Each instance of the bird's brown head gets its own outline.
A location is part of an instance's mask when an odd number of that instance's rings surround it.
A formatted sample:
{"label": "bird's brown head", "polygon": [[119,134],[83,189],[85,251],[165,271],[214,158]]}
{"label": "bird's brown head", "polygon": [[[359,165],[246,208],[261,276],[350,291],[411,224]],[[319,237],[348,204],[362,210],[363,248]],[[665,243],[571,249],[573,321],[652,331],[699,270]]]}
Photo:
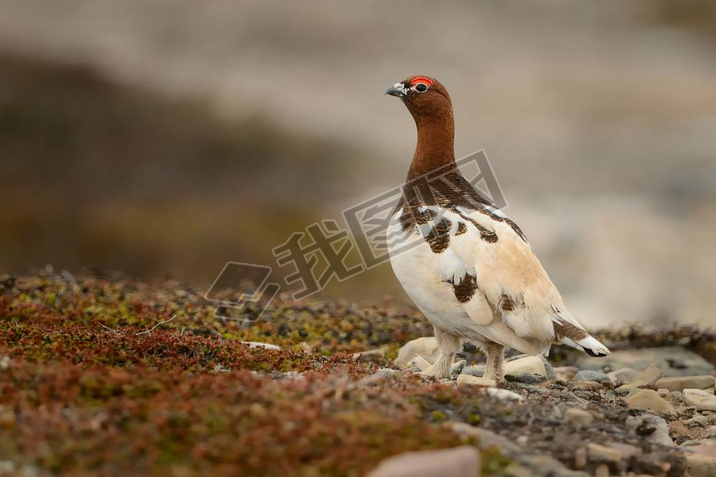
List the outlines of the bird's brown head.
{"label": "bird's brown head", "polygon": [[417,123],[420,118],[429,118],[440,117],[448,114],[452,118],[452,107],[450,98],[448,93],[444,86],[435,79],[424,75],[416,75],[408,78],[391,86],[386,90],[386,94],[400,98],[416,120]]}
{"label": "bird's brown head", "polygon": [[444,165],[454,163],[454,123],[452,106],[450,98],[445,87],[433,78],[425,75],[412,76],[401,82],[395,84],[387,89],[386,94],[400,98],[409,110],[415,121],[418,132],[418,141],[408,177],[412,178],[435,169]]}

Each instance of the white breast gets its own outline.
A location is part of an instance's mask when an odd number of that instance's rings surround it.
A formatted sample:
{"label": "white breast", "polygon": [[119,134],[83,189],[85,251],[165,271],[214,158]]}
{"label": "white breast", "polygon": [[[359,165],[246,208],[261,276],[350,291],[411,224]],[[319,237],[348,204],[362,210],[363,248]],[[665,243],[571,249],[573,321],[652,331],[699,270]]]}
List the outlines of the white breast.
{"label": "white breast", "polygon": [[[388,231],[388,242],[391,264],[395,274],[406,292],[433,325],[449,333],[475,340],[482,338],[475,335],[475,322],[470,317],[465,309],[465,304],[460,303],[455,296],[453,286],[450,282],[458,282],[467,274],[476,275],[474,262],[464,262],[456,253],[467,241],[468,235],[476,233],[470,229],[465,233],[456,236],[459,219],[458,215],[450,211],[442,210],[438,213],[451,222],[449,247],[441,253],[433,253],[425,238],[432,228],[431,224],[418,226],[418,231],[410,230],[403,231],[400,221],[401,211],[396,212],[391,219]],[[481,294],[477,293],[470,303],[485,325],[493,320],[492,310]],[[430,206],[429,208],[437,211],[438,207]]]}

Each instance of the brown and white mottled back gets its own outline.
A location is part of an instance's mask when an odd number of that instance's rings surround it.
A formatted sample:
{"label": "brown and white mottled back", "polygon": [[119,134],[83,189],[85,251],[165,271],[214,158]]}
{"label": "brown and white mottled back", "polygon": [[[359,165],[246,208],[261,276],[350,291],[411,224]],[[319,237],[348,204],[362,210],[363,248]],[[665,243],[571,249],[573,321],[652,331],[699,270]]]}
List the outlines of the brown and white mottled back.
{"label": "brown and white mottled back", "polygon": [[487,375],[501,382],[503,348],[507,346],[529,354],[547,353],[553,343],[564,343],[596,356],[609,354],[608,349],[588,333],[568,311],[558,291],[547,275],[519,227],[481,195],[460,173],[454,158],[454,122],[450,97],[444,87],[435,79],[425,76],[413,76],[387,89],[386,94],[399,97],[411,112],[418,130],[417,145],[403,190],[403,196],[392,217],[388,233],[388,244],[403,244],[412,240],[413,246],[405,248],[389,245],[392,268],[406,292],[433,325],[441,353],[436,363],[424,367],[423,374],[448,378],[451,363],[463,340],[469,340],[481,346],[488,354]]}

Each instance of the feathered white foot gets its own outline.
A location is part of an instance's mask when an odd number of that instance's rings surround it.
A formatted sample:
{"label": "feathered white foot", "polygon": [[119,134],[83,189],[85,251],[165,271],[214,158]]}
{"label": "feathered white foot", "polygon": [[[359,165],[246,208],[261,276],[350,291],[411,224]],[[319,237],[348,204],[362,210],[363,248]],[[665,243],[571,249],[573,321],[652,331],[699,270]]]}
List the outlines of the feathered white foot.
{"label": "feathered white foot", "polygon": [[487,357],[486,368],[484,378],[495,380],[497,387],[502,387],[504,384],[504,346],[494,343],[490,343],[485,346],[486,359]]}

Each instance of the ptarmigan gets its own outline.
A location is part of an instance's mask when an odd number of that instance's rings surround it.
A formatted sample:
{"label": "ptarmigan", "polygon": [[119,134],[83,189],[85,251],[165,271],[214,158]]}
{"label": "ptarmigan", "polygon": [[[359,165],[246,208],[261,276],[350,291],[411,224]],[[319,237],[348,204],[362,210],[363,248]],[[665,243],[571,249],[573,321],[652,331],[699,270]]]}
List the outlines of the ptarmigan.
{"label": "ptarmigan", "polygon": [[[386,94],[400,98],[414,118],[417,128],[417,144],[401,198],[391,218],[388,232],[388,246],[393,270],[406,292],[432,324],[439,347],[439,357],[431,366],[423,360],[422,374],[447,379],[455,355],[465,340],[473,342],[484,350],[487,356],[486,377],[501,383],[504,377],[503,367],[504,347],[510,347],[528,354],[547,354],[552,344],[563,343],[597,356],[609,355],[609,350],[586,331],[567,309],[557,289],[546,273],[519,227],[487,200],[463,177],[456,164],[454,153],[454,122],[451,100],[445,88],[435,79],[425,76],[413,76],[388,88]],[[412,248],[403,245],[412,238],[418,241]],[[403,244],[400,253],[396,244]]]}

